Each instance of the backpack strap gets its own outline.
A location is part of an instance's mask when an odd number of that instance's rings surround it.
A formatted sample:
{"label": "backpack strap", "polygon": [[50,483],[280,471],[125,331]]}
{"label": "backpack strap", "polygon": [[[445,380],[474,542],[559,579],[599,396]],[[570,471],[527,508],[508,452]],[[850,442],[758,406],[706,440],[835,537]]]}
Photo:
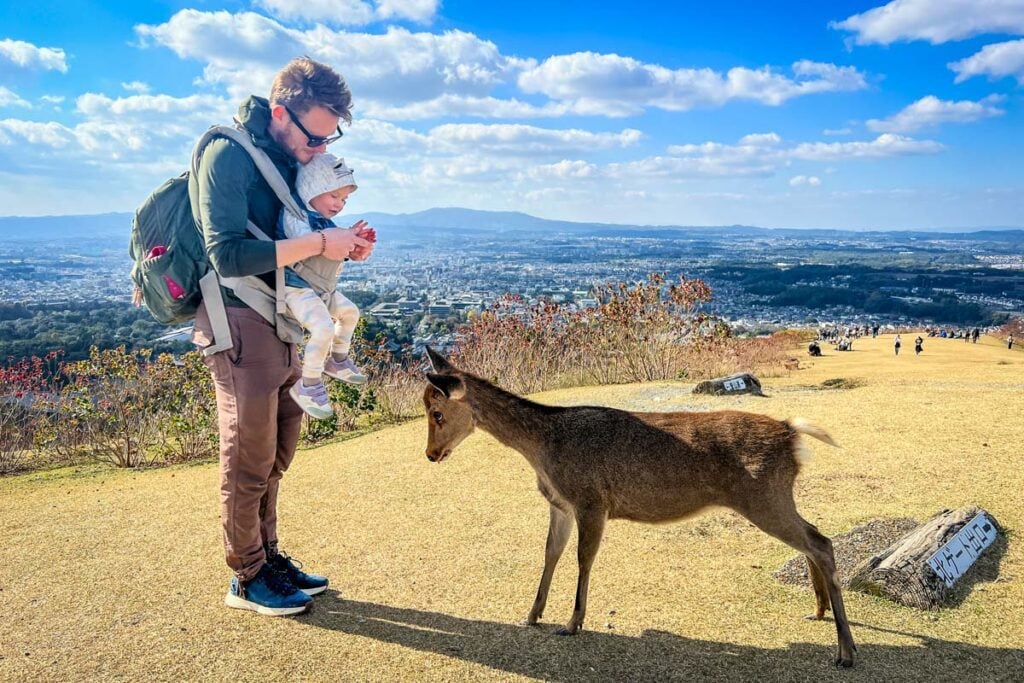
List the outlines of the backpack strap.
{"label": "backpack strap", "polygon": [[[210,141],[216,137],[226,137],[237,143],[247,151],[263,177],[287,210],[300,219],[305,219],[305,212],[295,200],[286,182],[266,152],[255,145],[250,134],[236,121],[236,127],[222,126],[211,126],[197,144],[197,151],[201,154],[202,148]],[[198,172],[199,157],[193,153],[193,173]],[[250,222],[250,231],[254,227]]]}
{"label": "backpack strap", "polygon": [[[308,220],[307,213],[302,206],[297,203],[286,182],[265,151],[255,145],[250,134],[236,121],[236,127],[218,126],[211,127],[208,132],[211,138],[219,135],[231,139],[244,148],[251,156],[257,168],[288,212],[294,217],[303,222]],[[290,268],[309,283],[316,291],[323,293],[335,291],[340,270],[340,263],[325,258],[314,256],[291,265]],[[283,269],[277,269],[276,278],[277,298],[276,309],[279,314],[285,313],[286,307],[284,296],[284,278]],[[247,225],[248,231],[260,239],[271,239],[249,220]],[[239,296],[248,306],[257,307],[244,298]]]}
{"label": "backpack strap", "polygon": [[216,272],[211,268],[199,281],[202,299],[205,303],[213,334],[213,343],[202,349],[203,356],[209,356],[232,348],[233,344],[222,293]]}
{"label": "backpack strap", "polygon": [[[200,288],[211,324],[214,342],[202,350],[205,357],[231,348],[233,344],[220,285],[233,289],[236,296],[277,328],[284,322],[287,329],[278,329],[278,336],[286,341],[299,341],[302,337],[301,327],[284,317],[287,311],[283,268],[275,268],[275,291],[271,293],[261,280],[254,277],[232,278],[220,278],[212,268],[200,281]],[[236,127],[212,126],[198,140],[193,151],[190,170],[193,177],[197,177],[202,153],[209,142],[218,137],[225,137],[239,144],[250,156],[263,177],[286,209],[295,216],[305,219],[305,214],[293,197],[286,182],[266,153],[254,144],[250,135],[236,120]],[[261,240],[272,241],[270,237],[250,220],[246,222],[248,231]],[[201,222],[197,207],[192,206],[195,227],[201,231]]]}

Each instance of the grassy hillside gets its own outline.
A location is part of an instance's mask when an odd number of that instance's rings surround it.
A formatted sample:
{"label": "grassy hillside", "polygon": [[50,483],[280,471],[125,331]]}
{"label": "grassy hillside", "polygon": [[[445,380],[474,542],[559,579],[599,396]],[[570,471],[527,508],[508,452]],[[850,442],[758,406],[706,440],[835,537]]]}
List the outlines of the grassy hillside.
{"label": "grassy hillside", "polygon": [[[891,337],[855,341],[853,352],[803,360],[804,369],[764,381],[769,398],[695,398],[681,382],[551,391],[538,399],[557,404],[597,403],[644,410],[740,408],[781,417],[801,415],[827,427],[843,448],[838,450],[813,442],[816,457],[799,479],[797,498],[802,514],[831,536],[874,517],[929,517],[941,508],[976,503],[988,509],[1010,533],[997,580],[975,582],[956,608],[925,614],[850,591],[845,599],[859,649],[856,670],[834,671],[835,626],[801,619],[814,608],[811,590],[777,583],[771,573],[794,553],[729,512],[664,526],[611,523],[592,575],[587,630],[575,639],[550,635],[571,613],[576,558],[571,544],[556,574],[542,629],[516,627],[532,603],[541,566],[548,511],[525,460],[478,432],[440,466],[426,461],[424,420],[327,447],[300,452],[282,487],[282,547],[332,579],[337,590],[317,597],[313,613],[293,619],[271,619],[222,607],[229,574],[221,558],[216,465],[146,471],[61,471],[0,480],[0,680],[509,680],[513,679],[586,680],[1019,680],[1024,662],[1024,553],[1019,542],[1024,524],[1024,354],[989,338],[976,345],[930,338],[921,357],[913,357],[911,335],[905,335],[902,356],[893,357]],[[823,382],[840,378],[842,389],[824,388]]]}

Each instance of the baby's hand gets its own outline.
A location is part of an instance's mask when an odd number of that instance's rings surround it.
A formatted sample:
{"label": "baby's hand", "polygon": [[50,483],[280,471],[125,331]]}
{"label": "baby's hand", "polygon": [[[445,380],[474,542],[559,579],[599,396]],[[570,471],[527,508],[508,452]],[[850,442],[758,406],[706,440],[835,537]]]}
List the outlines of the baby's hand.
{"label": "baby's hand", "polygon": [[351,226],[349,229],[353,231],[361,238],[371,242],[376,242],[376,231],[364,220],[360,220]]}

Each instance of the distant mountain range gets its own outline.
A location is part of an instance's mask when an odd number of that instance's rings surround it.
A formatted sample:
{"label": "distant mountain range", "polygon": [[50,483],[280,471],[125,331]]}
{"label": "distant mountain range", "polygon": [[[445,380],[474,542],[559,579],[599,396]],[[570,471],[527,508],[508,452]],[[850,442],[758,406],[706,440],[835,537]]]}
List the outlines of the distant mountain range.
{"label": "distant mountain range", "polygon": [[[1024,229],[994,227],[920,231],[916,230],[863,231],[824,229],[768,228],[741,225],[721,226],[653,226],[574,222],[543,219],[520,212],[483,211],[461,208],[434,208],[406,215],[375,212],[345,215],[342,224],[349,224],[361,218],[378,227],[395,229],[397,236],[412,237],[427,229],[458,233],[565,233],[613,236],[636,234],[639,230],[648,236],[668,237],[687,233],[718,237],[762,235],[778,237],[841,237],[845,235],[863,236],[872,232],[923,239],[932,238],[1024,242]],[[27,217],[0,217],[0,240],[68,239],[109,238],[122,235],[127,239],[133,213],[107,213],[103,214]]]}

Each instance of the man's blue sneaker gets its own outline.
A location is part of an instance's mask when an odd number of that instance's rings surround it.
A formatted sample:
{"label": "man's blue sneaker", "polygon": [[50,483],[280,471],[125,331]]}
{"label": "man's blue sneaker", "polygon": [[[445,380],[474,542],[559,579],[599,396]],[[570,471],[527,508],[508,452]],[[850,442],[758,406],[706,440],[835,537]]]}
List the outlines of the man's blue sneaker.
{"label": "man's blue sneaker", "polygon": [[237,577],[233,577],[229,590],[225,598],[225,604],[229,607],[254,611],[260,614],[271,616],[282,616],[298,614],[306,611],[312,599],[289,582],[285,576],[275,570],[266,562],[254,578],[241,583]]}
{"label": "man's blue sneaker", "polygon": [[281,551],[274,553],[268,552],[267,563],[276,571],[285,577],[296,588],[308,596],[316,595],[324,591],[328,587],[329,581],[325,576],[304,573],[301,569],[302,564]]}

